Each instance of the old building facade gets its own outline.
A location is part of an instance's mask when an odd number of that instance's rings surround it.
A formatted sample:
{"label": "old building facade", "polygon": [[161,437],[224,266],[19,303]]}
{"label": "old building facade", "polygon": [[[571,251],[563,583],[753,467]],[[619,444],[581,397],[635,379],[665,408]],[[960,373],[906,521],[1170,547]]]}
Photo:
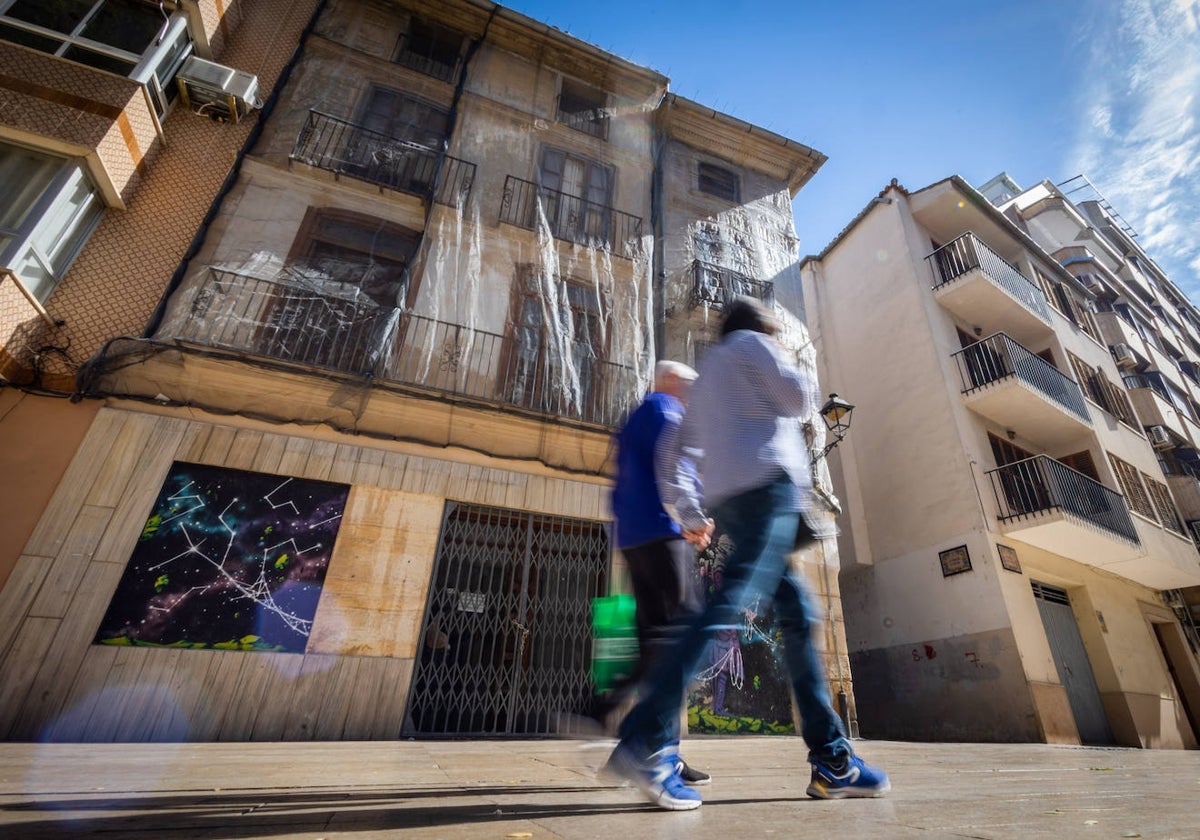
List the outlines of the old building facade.
{"label": "old building facade", "polygon": [[[698,359],[730,294],[751,294],[798,310],[800,283],[790,199],[825,161],[821,153],[669,93],[667,78],[488,1],[327,0],[310,4],[166,3],[151,53],[173,32],[180,47],[150,78],[136,68],[128,84],[71,58],[90,22],[75,22],[57,53],[32,40],[70,24],[9,7],[26,40],[0,44],[29,70],[4,96],[23,96],[53,117],[3,129],[6,154],[24,161],[53,158],[65,178],[94,185],[57,279],[41,282],[13,257],[4,278],[4,428],[6,466],[28,477],[3,553],[0,731],[8,738],[61,740],[387,738],[403,735],[527,735],[554,732],[559,713],[582,710],[590,695],[590,598],[623,584],[608,538],[611,430],[647,387],[655,358]],[[799,560],[830,606],[827,635],[832,689],[852,697],[830,543]],[[61,113],[104,120],[87,136],[63,137]],[[791,317],[789,338],[804,364],[816,366],[802,323]]]}
{"label": "old building facade", "polygon": [[[1195,310],[1096,200],[1074,202],[1053,183],[1022,191],[1005,175],[976,190],[956,176],[912,192],[892,181],[822,253],[801,263],[808,318],[825,378],[853,393],[859,408],[853,435],[834,457],[835,484],[847,501],[842,587],[863,732],[872,736],[932,740],[1031,741],[1195,748],[1200,691],[1193,627],[1180,593],[1200,583],[1200,556],[1186,523],[1195,479],[1167,456],[1193,445],[1195,383],[1187,373],[1200,355]],[[1147,325],[1156,317],[1170,340]]]}

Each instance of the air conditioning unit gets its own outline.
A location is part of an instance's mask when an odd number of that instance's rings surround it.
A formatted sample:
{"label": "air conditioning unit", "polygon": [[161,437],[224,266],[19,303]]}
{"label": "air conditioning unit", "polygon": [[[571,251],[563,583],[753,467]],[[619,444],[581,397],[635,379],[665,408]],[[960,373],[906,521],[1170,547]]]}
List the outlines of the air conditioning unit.
{"label": "air conditioning unit", "polygon": [[1124,368],[1132,368],[1137,366],[1137,360],[1131,348],[1127,344],[1119,343],[1112,346],[1112,354],[1118,366]]}
{"label": "air conditioning unit", "polygon": [[1147,428],[1150,441],[1154,448],[1171,448],[1174,444],[1170,434],[1166,427],[1161,425],[1152,425]]}
{"label": "air conditioning unit", "polygon": [[263,107],[258,95],[258,81],[256,76],[191,55],[184,63],[177,74],[176,78],[184,104],[199,113],[236,122],[251,110]]}

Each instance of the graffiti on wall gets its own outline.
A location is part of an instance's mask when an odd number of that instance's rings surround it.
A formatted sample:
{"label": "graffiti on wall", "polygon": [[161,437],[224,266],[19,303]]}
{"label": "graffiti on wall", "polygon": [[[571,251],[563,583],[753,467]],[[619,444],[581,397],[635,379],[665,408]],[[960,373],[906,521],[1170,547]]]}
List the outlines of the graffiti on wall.
{"label": "graffiti on wall", "polygon": [[[741,613],[741,627],[715,630],[688,699],[688,726],[691,733],[791,734],[795,732],[791,709],[791,690],[783,657],[782,634],[775,622],[768,602],[749,604]],[[706,600],[722,588],[725,561],[733,548],[729,538],[717,532],[709,547],[697,557],[697,569]]]}
{"label": "graffiti on wall", "polygon": [[293,652],[304,652],[349,491],[349,485],[181,462],[173,463],[93,641],[98,644]]}

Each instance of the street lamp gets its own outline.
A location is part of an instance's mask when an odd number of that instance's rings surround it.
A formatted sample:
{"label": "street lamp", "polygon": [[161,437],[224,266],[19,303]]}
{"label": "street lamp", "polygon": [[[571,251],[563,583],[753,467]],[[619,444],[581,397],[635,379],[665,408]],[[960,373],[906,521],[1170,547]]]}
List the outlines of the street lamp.
{"label": "street lamp", "polygon": [[853,411],[855,406],[842,399],[835,393],[831,393],[828,400],[822,407],[819,412],[827,427],[832,439],[817,456],[817,460],[824,457],[843,440],[850,427]]}

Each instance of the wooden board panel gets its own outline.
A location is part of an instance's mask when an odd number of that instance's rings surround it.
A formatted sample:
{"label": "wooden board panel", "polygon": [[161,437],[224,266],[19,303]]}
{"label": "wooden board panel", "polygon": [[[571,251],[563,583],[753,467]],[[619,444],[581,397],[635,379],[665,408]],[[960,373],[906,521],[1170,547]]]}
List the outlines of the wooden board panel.
{"label": "wooden board panel", "polygon": [[[96,676],[87,677],[82,664],[96,656],[106,646],[91,646],[94,635],[124,567],[115,564],[92,563],[88,567],[45,656],[38,664],[38,670],[33,680],[31,696],[39,698],[39,702],[26,704],[19,714],[15,730],[21,738],[35,737],[63,711],[65,705],[77,691],[90,691],[97,686],[85,683]],[[103,672],[98,678],[103,681]]]}
{"label": "wooden board panel", "polygon": [[[20,629],[9,647],[8,654],[0,663],[0,737],[12,737],[18,710],[27,703],[38,666],[44,661],[59,623],[59,619],[47,618],[29,618],[20,623]],[[28,702],[36,704],[38,699],[34,695]]]}
{"label": "wooden board panel", "polygon": [[137,462],[149,443],[155,429],[153,422],[144,415],[137,415],[126,412],[119,412],[122,420],[122,428],[93,477],[91,488],[86,498],[86,504],[114,508],[125,493]]}
{"label": "wooden board panel", "polygon": [[[42,739],[37,733],[46,733],[44,740],[57,741],[87,741],[87,724],[92,712],[95,693],[103,684],[117,656],[117,649],[97,646],[86,648],[73,669],[74,681],[67,681],[66,686],[69,690],[59,700],[58,707],[52,712],[35,719],[36,723],[27,735],[23,730],[21,738]],[[26,722],[23,717],[19,724]]]}
{"label": "wooden board panel", "polygon": [[261,703],[257,710],[250,735],[250,740],[267,741],[280,740],[286,727],[288,702],[297,688],[305,656],[290,654],[250,654],[257,656],[269,657],[271,666],[260,674],[265,679],[264,694],[267,702]]}
{"label": "wooden board panel", "polygon": [[55,558],[32,555],[22,555],[18,560],[6,583],[0,591],[0,637],[0,662],[4,658],[13,640],[19,631],[30,606],[36,598],[42,584],[49,572]]}
{"label": "wooden board panel", "polygon": [[24,553],[52,557],[57,556],[74,520],[92,485],[97,463],[101,462],[111,448],[124,423],[123,413],[103,408],[97,416],[28,541]]}
{"label": "wooden board panel", "polygon": [[232,444],[223,465],[235,469],[250,470],[254,469],[254,459],[263,439],[263,433],[259,431],[250,429],[239,429],[236,433]]}
{"label": "wooden board panel", "polygon": [[315,738],[321,706],[327,695],[334,691],[342,676],[344,657],[337,656],[305,654],[298,678],[291,688],[290,703],[286,704],[286,717],[281,736],[281,740],[311,740]]}
{"label": "wooden board panel", "polygon": [[111,508],[85,505],[74,522],[59,554],[53,561],[50,571],[30,609],[30,615],[46,617],[63,617],[70,602],[93,556],[113,513]]}

